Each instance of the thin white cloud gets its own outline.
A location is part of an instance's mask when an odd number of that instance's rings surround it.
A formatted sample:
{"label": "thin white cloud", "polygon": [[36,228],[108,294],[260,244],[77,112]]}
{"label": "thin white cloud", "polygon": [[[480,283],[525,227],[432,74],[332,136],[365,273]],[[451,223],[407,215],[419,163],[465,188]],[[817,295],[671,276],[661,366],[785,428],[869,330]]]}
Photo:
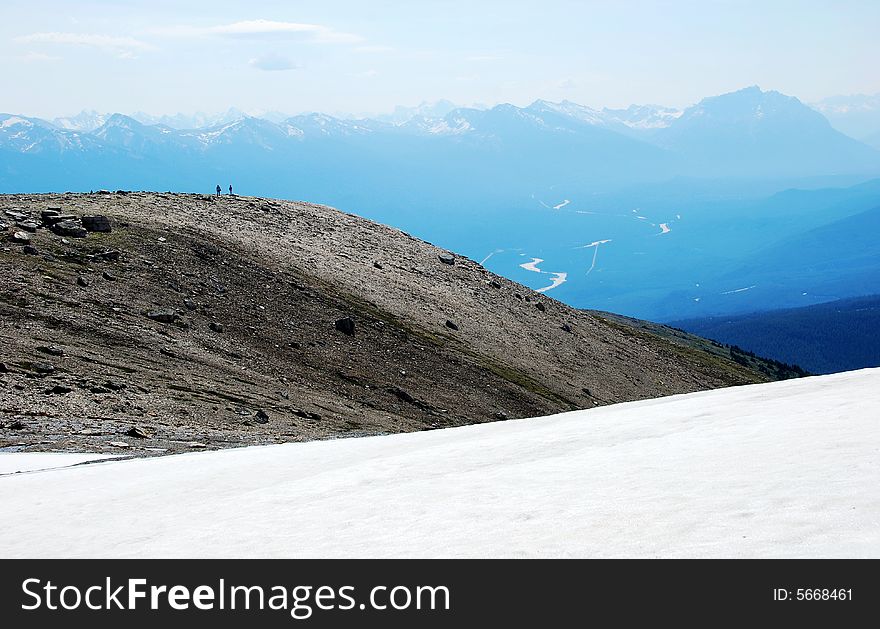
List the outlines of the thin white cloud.
{"label": "thin white cloud", "polygon": [[132,58],[136,52],[153,50],[154,47],[144,42],[129,36],[114,36],[97,34],[62,32],[42,32],[16,37],[15,42],[25,44],[45,44],[90,47],[113,53],[125,58]]}
{"label": "thin white cloud", "polygon": [[187,37],[198,36],[210,36],[245,39],[290,39],[306,41],[315,43],[354,44],[363,41],[362,37],[354,34],[338,31],[325,25],[258,19],[206,27],[177,26],[154,31],[160,34],[171,36]]}
{"label": "thin white cloud", "polygon": [[300,67],[288,58],[274,53],[270,53],[250,60],[249,65],[254,68],[265,71],[284,71],[296,69]]}
{"label": "thin white cloud", "polygon": [[19,61],[31,63],[50,62],[62,61],[62,57],[31,51],[30,51],[22,55],[17,56],[16,59]]}

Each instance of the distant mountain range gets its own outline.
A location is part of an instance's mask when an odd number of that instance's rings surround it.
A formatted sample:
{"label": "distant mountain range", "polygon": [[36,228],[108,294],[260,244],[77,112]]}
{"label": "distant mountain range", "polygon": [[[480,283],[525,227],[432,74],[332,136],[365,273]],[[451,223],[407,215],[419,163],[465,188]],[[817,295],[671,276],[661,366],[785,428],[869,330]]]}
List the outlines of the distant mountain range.
{"label": "distant mountain range", "polygon": [[846,134],[880,148],[880,92],[872,95],[859,94],[844,96],[834,96],[810,105],[825,116],[835,128]]}
{"label": "distant mountain range", "polygon": [[[496,271],[575,306],[607,310],[644,318],[666,320],[803,305],[880,291],[880,264],[870,259],[861,267],[847,261],[866,231],[856,218],[839,226],[843,232],[822,240],[823,270],[808,277],[797,271],[813,254],[811,232],[880,206],[880,187],[875,183],[849,189],[841,187],[880,176],[880,151],[836,131],[824,116],[795,98],[754,87],[705,99],[683,111],[654,105],[598,110],[570,102],[537,101],[523,108],[505,104],[486,109],[456,107],[448,101],[397,110],[391,117],[355,119],[320,114],[247,116],[233,109],[217,118],[136,119],[132,116],[88,114],[51,122],[21,115],[0,114],[0,192],[78,191],[120,189],[206,192],[232,184],[238,194],[309,200],[345,209],[463,253]],[[791,187],[824,188],[775,194]]]}
{"label": "distant mountain range", "polygon": [[811,306],[734,316],[721,316],[673,322],[672,325],[690,332],[788,363],[795,363],[813,373],[828,373],[880,366],[880,337],[876,334],[880,325],[880,294],[829,302]]}
{"label": "distant mountain range", "polygon": [[[345,176],[341,163],[356,164],[358,159],[378,160],[393,167],[416,151],[429,172],[438,166],[431,161],[453,159],[470,165],[467,171],[483,178],[494,175],[495,185],[507,185],[499,170],[513,169],[532,186],[546,184],[548,171],[556,181],[606,183],[661,180],[672,176],[747,177],[802,176],[848,173],[880,173],[880,152],[833,129],[826,119],[797,99],[754,87],[707,99],[683,111],[657,106],[635,106],[621,110],[597,110],[570,102],[553,103],[539,100],[524,108],[506,104],[487,109],[457,108],[447,101],[408,110],[400,109],[385,119],[341,119],[322,114],[248,116],[235,109],[214,117],[161,116],[84,113],[50,122],[18,115],[0,114],[0,150],[41,157],[39,173],[7,155],[4,161],[13,160],[0,175],[3,188],[10,189],[9,166],[33,185],[39,186],[40,177],[65,168],[70,160],[95,160],[103,153],[112,157],[117,177],[103,181],[70,180],[69,187],[111,186],[139,178],[120,170],[120,158],[142,168],[144,151],[168,162],[198,159],[202,170],[226,170],[211,152],[239,141],[265,148],[268,157],[284,159],[270,166],[280,177],[293,160],[313,160],[315,153],[345,151],[350,158],[337,160],[334,175]],[[174,181],[177,187],[191,189],[203,185],[197,180]],[[153,182],[141,176],[143,188]]]}

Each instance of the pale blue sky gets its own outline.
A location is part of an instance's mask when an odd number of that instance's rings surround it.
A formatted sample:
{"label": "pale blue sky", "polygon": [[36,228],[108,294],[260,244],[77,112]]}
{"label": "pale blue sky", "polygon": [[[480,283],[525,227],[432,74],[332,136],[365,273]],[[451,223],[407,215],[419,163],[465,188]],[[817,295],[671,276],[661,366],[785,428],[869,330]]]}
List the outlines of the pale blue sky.
{"label": "pale blue sky", "polygon": [[446,97],[459,104],[528,103],[535,99],[567,99],[595,107],[650,103],[684,106],[704,97],[754,84],[792,94],[808,102],[837,94],[880,92],[880,2],[874,0],[824,1],[797,0],[567,1],[396,1],[270,0],[191,2],[160,0],[119,2],[30,0],[5,6],[0,24],[0,63],[4,72],[0,111],[51,117],[89,109],[156,114],[199,111],[216,112],[234,106],[247,110],[311,111],[371,113]]}

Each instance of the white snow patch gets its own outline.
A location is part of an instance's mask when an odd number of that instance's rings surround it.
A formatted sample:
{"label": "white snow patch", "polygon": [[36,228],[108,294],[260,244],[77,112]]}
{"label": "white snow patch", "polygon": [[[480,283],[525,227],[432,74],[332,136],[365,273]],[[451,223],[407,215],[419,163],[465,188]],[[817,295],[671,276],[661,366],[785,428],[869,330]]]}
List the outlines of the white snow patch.
{"label": "white snow patch", "polygon": [[406,434],[256,447],[115,462],[0,477],[4,516],[0,557],[23,557],[880,557],[880,505],[874,488],[880,486],[880,368],[662,398],[538,418]]}
{"label": "white snow patch", "polygon": [[671,231],[667,223],[660,223],[661,232],[656,235],[662,235],[670,232]]}
{"label": "white snow patch", "polygon": [[33,123],[23,118],[15,116],[11,116],[0,122],[0,128],[7,128],[12,126],[21,125],[32,127]]}
{"label": "white snow patch", "polygon": [[0,452],[0,475],[7,474],[14,474],[18,472],[26,472],[70,466],[89,461],[108,460],[116,457],[118,455],[100,454],[25,452]]}

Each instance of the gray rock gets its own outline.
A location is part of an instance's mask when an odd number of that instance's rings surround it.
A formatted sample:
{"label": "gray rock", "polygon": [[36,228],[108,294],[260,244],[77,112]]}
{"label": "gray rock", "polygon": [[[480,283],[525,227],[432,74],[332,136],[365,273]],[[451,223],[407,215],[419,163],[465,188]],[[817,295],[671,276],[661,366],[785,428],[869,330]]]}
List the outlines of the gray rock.
{"label": "gray rock", "polygon": [[89,280],[82,276],[78,276],[77,281],[77,285],[83,287],[88,287],[89,285]]}
{"label": "gray rock", "polygon": [[37,346],[37,351],[54,356],[64,356],[64,350],[56,346]]}
{"label": "gray rock", "polygon": [[103,252],[97,255],[103,260],[110,262],[115,262],[119,261],[121,255],[121,251],[112,250],[110,251]]}
{"label": "gray rock", "polygon": [[102,277],[106,280],[111,281],[116,281],[117,278],[113,275],[107,271],[103,271],[102,273]]}
{"label": "gray rock", "polygon": [[212,322],[209,327],[212,331],[216,332],[221,333],[225,330],[223,324],[216,322]]}
{"label": "gray rock", "polygon": [[62,220],[52,225],[51,228],[53,232],[59,235],[74,238],[85,238],[88,233],[79,221],[75,219],[65,219],[67,220]]}
{"label": "gray rock", "polygon": [[459,330],[459,326],[455,323],[450,320],[447,319],[445,323],[446,327],[452,330]]}
{"label": "gray rock", "polygon": [[382,264],[378,262],[373,262],[373,266],[377,269],[382,269],[384,268]]}
{"label": "gray rock", "polygon": [[43,222],[48,226],[52,226],[59,222],[67,220],[75,220],[78,218],[72,214],[61,214],[57,213],[55,214],[42,215]]}
{"label": "gray rock", "polygon": [[546,311],[546,309],[545,305],[541,302],[537,302],[535,305],[535,306],[539,311],[544,312]]}
{"label": "gray rock", "polygon": [[304,411],[299,409],[292,409],[293,414],[299,417],[312,420],[317,421],[321,420],[321,415],[317,413]]}
{"label": "gray rock", "polygon": [[9,373],[9,369],[6,363],[0,362],[0,373]]}
{"label": "gray rock", "polygon": [[156,310],[154,311],[150,311],[145,315],[152,320],[164,323],[174,323],[180,319],[180,316],[172,310]]}
{"label": "gray rock", "polygon": [[18,221],[17,226],[25,231],[33,233],[36,232],[39,226],[37,223],[30,220],[19,222]]}
{"label": "gray rock", "polygon": [[563,325],[561,327],[562,330],[566,332],[572,332],[572,329],[570,325],[566,323],[563,323]]}
{"label": "gray rock", "polygon": [[268,423],[270,418],[269,414],[265,410],[261,409],[255,413],[255,421],[262,424]]}
{"label": "gray rock", "polygon": [[29,255],[38,255],[39,253],[38,249],[35,247],[31,245],[25,245],[22,250],[24,254]]}
{"label": "gray rock", "polygon": [[111,232],[112,228],[108,217],[103,215],[88,215],[82,217],[81,221],[84,228],[90,232]]}
{"label": "gray rock", "polygon": [[31,236],[26,232],[20,231],[16,231],[11,235],[10,240],[13,242],[25,244],[30,244]]}
{"label": "gray rock", "polygon": [[55,368],[51,363],[36,362],[31,365],[33,371],[40,374],[50,374],[55,372]]}
{"label": "gray rock", "polygon": [[70,393],[73,389],[70,387],[63,385],[57,384],[50,389],[49,389],[48,393],[52,394],[65,395]]}
{"label": "gray rock", "polygon": [[438,257],[441,263],[448,265],[455,265],[455,256],[448,254],[440,254]]}
{"label": "gray rock", "polygon": [[500,289],[502,287],[501,283],[495,280],[493,280],[490,282],[490,286],[496,289]]}
{"label": "gray rock", "polygon": [[4,210],[5,215],[16,221],[23,221],[29,218],[28,214],[21,212],[13,210]]}
{"label": "gray rock", "polygon": [[125,432],[126,435],[132,437],[142,439],[149,439],[152,435],[144,429],[140,427],[136,426],[132,426],[129,430]]}
{"label": "gray rock", "polygon": [[355,323],[353,319],[349,317],[344,318],[340,319],[335,322],[335,329],[347,335],[352,336],[355,334]]}

